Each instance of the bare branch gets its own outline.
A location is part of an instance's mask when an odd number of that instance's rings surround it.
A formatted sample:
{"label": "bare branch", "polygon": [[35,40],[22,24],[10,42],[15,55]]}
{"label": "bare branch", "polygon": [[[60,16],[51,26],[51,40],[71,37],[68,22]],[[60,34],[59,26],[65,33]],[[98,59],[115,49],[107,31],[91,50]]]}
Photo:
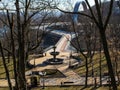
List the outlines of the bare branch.
{"label": "bare branch", "polygon": [[104,30],[106,30],[107,25],[110,19],[111,14],[112,14],[113,2],[115,0],[111,0],[110,3],[109,10],[109,14],[108,12],[107,18],[104,24]]}
{"label": "bare branch", "polygon": [[62,12],[72,14],[78,14],[91,18],[89,19],[93,19],[91,16],[84,13],[78,12],[73,12],[65,11],[61,9],[56,7],[56,9],[57,9]]}
{"label": "bare branch", "polygon": [[89,0],[85,0],[89,8],[90,12],[92,16],[92,18],[97,25],[99,26],[99,24],[96,18],[95,17],[95,16],[91,7],[88,1]]}
{"label": "bare branch", "polygon": [[93,0],[95,1],[95,5],[98,17],[98,22],[100,23],[99,26],[103,26],[102,16],[101,15],[100,6],[98,0]]}

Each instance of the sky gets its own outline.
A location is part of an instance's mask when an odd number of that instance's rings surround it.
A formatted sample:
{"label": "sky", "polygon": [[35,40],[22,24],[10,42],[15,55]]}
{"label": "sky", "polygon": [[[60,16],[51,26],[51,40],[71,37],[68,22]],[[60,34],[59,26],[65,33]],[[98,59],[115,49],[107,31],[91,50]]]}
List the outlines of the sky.
{"label": "sky", "polygon": [[[74,2],[74,4],[77,2],[82,1],[86,1],[84,0],[67,0],[73,2]],[[91,4],[89,5],[94,5],[94,0],[89,0],[87,1]]]}
{"label": "sky", "polygon": [[[77,2],[86,1],[84,0],[57,0],[55,1],[59,1],[60,5],[59,4],[60,9],[66,10],[73,11],[74,7],[76,3]],[[2,3],[7,3],[5,4],[9,6],[7,7],[12,9],[15,8],[14,5],[14,3],[10,2],[14,0],[2,0],[0,3],[0,7],[2,7]],[[88,1],[92,7],[94,4],[94,0],[88,0]],[[79,8],[81,10],[83,10],[83,8],[81,4]],[[104,0],[102,0],[102,1],[103,1]]]}
{"label": "sky", "polygon": [[[74,7],[75,3],[78,1],[85,1],[83,0],[57,0],[61,3],[60,6],[62,8],[68,8],[69,7],[70,9],[71,6]],[[5,3],[5,5],[9,5],[7,6],[12,8],[14,4],[15,3],[11,3],[12,0],[3,0],[0,2],[0,6],[2,6],[2,3]],[[94,0],[88,0],[92,6],[94,4]],[[68,4],[72,3],[72,5],[71,5]]]}
{"label": "sky", "polygon": [[[72,11],[74,7],[76,3],[76,2],[80,2],[85,0],[58,0],[61,1],[62,5],[61,3],[60,8],[70,10],[72,9]],[[95,5],[94,4],[94,0],[88,0],[91,6]],[[81,10],[82,8],[82,6],[80,5]]]}

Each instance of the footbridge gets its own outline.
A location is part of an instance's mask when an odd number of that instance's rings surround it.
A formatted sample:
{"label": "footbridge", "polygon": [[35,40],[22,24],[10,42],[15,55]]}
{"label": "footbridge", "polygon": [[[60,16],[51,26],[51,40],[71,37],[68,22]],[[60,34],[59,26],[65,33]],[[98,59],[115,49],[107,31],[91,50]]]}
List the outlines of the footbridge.
{"label": "footbridge", "polygon": [[[70,44],[71,39],[73,38],[74,34],[68,34],[64,33],[63,35],[62,33],[62,36],[59,41],[55,44],[56,48],[56,51],[61,52],[63,52],[67,50],[67,48]],[[47,48],[44,50],[44,53],[48,53],[53,51],[53,46],[51,46]],[[59,34],[61,34],[60,32]],[[58,34],[58,33],[57,32],[57,34]]]}

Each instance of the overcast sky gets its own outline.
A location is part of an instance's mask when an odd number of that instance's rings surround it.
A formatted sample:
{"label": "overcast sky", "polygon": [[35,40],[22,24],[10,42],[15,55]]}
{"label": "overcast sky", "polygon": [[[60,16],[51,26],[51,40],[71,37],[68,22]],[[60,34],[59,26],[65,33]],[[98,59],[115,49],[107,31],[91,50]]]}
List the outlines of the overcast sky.
{"label": "overcast sky", "polygon": [[[62,5],[61,3],[59,7],[62,9],[67,10],[65,9],[69,10],[72,10],[73,12],[73,9],[76,3],[77,2],[86,1],[84,0],[58,0],[61,1]],[[94,4],[94,0],[88,0],[88,1],[92,7]],[[80,4],[79,10],[83,10],[82,4],[81,6]]]}
{"label": "overcast sky", "polygon": [[[73,9],[74,7],[76,2],[86,1],[84,0],[56,0],[60,2],[58,3],[62,3],[58,6],[62,9],[74,10]],[[10,2],[14,0],[3,0],[0,2],[0,6],[2,6],[1,2],[2,3],[6,3],[6,6],[7,4],[9,8],[14,8],[14,3]],[[88,1],[92,7],[94,4],[94,0],[88,0]],[[82,9],[82,5],[80,5],[80,9]],[[103,1],[104,0],[102,0],[102,1]]]}
{"label": "overcast sky", "polygon": [[[60,3],[62,3],[61,7],[63,5],[64,6],[63,8],[67,7],[64,4],[72,3],[72,6],[74,6],[74,5],[77,1],[84,1],[84,0],[59,0]],[[9,7],[13,6],[14,5],[14,3],[11,3],[11,1],[13,1],[13,0],[3,0],[0,2],[0,5],[1,3],[5,3],[8,4]],[[88,0],[92,6],[94,4],[94,0]],[[63,3],[65,3],[63,4]]]}

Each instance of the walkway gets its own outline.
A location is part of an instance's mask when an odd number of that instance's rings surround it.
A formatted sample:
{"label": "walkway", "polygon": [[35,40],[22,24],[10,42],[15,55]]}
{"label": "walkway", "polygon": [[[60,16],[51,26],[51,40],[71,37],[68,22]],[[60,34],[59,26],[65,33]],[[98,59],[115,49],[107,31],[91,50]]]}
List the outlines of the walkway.
{"label": "walkway", "polygon": [[[0,87],[7,87],[8,86],[8,82],[7,79],[0,79]],[[11,82],[14,87],[15,83],[14,79],[11,79]]]}
{"label": "walkway", "polygon": [[[84,85],[85,83],[85,77],[81,77],[76,73],[72,70],[70,69],[68,69],[69,62],[69,58],[68,58],[70,54],[71,53],[66,52],[62,52],[59,56],[56,57],[61,58],[65,59],[64,60],[64,63],[60,65],[54,65],[40,66],[45,60],[52,57],[52,56],[49,55],[45,57],[36,59],[35,62],[36,66],[37,65],[39,66],[32,70],[35,71],[33,70],[37,71],[41,71],[45,69],[55,69],[55,68],[57,69],[65,75],[67,77],[59,78],[45,78],[45,85],[48,86],[61,85],[61,82],[72,82],[74,83],[69,83],[69,85]],[[93,78],[91,77],[89,77],[88,84],[94,84]],[[43,84],[43,80],[41,77],[40,82],[41,87]],[[72,59],[71,58],[71,63],[76,63],[76,60]],[[29,63],[33,64],[34,62],[34,60],[30,60],[32,61]]]}
{"label": "walkway", "polygon": [[[52,86],[52,85],[61,85],[61,82],[73,82],[73,83],[71,83],[69,85],[81,85],[81,84],[84,84],[84,79],[80,77],[79,75],[74,72],[72,70],[69,69],[68,70],[66,66],[60,68],[57,68],[59,71],[61,71],[66,77],[65,78],[55,78],[53,79],[54,78],[46,79],[46,85],[49,85],[50,86],[51,85]],[[50,83],[51,81],[54,81],[54,83]],[[50,82],[49,81],[50,81]]]}
{"label": "walkway", "polygon": [[[72,70],[70,69],[68,69],[69,62],[69,58],[68,58],[70,54],[68,52],[64,52],[62,53],[57,57],[62,58],[64,59],[64,63],[60,65],[45,65],[44,67],[43,62],[47,59],[53,57],[48,54],[47,56],[40,58],[31,60],[30,63],[33,64],[34,64],[34,60],[35,62],[36,68],[29,70],[32,71],[41,71],[45,69],[54,69],[56,68],[63,73],[66,77],[60,78],[46,78],[45,81],[45,85],[48,86],[61,85],[61,82],[72,82],[74,83],[69,83],[69,85],[84,85],[85,83],[85,77],[81,77],[76,73]],[[8,86],[8,83],[6,79],[0,79],[0,87],[4,87]],[[88,84],[94,84],[93,79],[92,77],[89,77]],[[40,82],[41,87],[42,85],[42,81],[43,81],[41,77]],[[70,60],[72,61],[70,62],[75,63],[75,60],[73,59]],[[15,80],[11,79],[12,84],[14,85],[14,81]],[[103,84],[107,83],[106,80],[107,82],[106,78],[103,83]]]}

